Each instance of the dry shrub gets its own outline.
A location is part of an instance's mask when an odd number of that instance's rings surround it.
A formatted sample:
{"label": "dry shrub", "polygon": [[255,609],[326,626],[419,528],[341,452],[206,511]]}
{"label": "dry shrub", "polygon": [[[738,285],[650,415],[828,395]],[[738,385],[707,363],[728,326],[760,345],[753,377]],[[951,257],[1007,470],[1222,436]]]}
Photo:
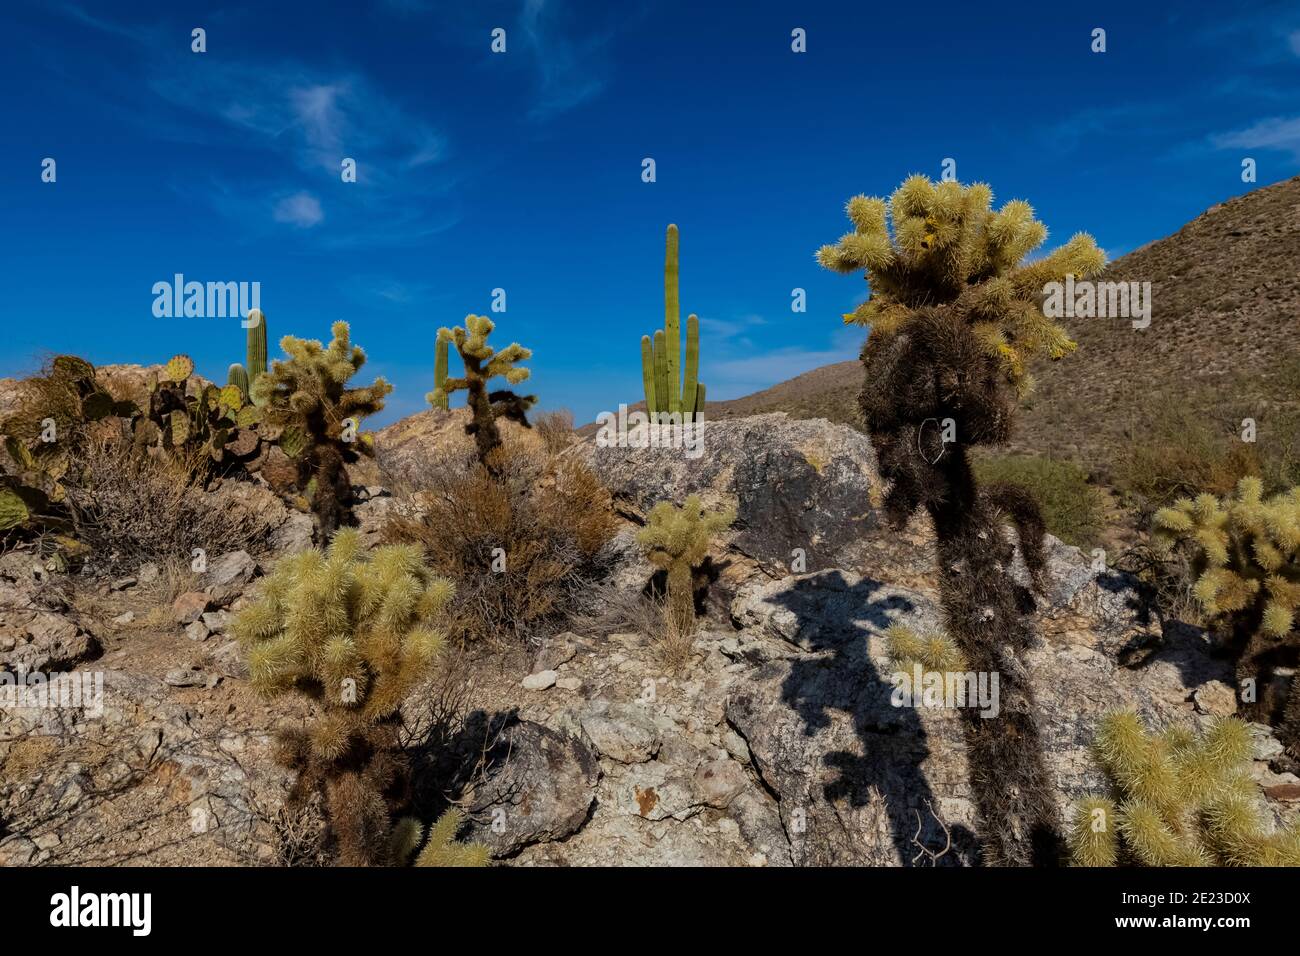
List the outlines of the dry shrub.
{"label": "dry shrub", "polygon": [[[1248,398],[1220,397],[1203,398],[1204,391],[1191,391],[1184,395],[1154,397],[1137,407],[1117,451],[1114,471],[1115,485],[1143,519],[1179,498],[1205,493],[1221,496],[1232,494],[1242,476],[1258,476],[1264,481],[1266,495],[1283,490],[1300,481],[1300,409],[1294,404],[1255,402]],[[1240,433],[1245,417],[1256,420],[1257,436],[1254,442],[1243,441]],[[1226,395],[1245,394],[1248,385],[1233,381],[1220,389]],[[1218,409],[1210,416],[1196,409],[1209,405]]]}
{"label": "dry shrub", "polygon": [[236,501],[218,498],[201,487],[203,473],[198,458],[162,457],[138,452],[122,433],[96,435],[79,449],[70,471],[67,498],[76,539],[87,548],[88,561],[105,571],[133,570],[147,562],[156,562],[167,575],[169,588],[174,585],[194,548],[202,548],[211,555],[233,550],[261,551],[270,529],[265,518]]}
{"label": "dry shrub", "polygon": [[692,615],[688,620],[681,613],[675,613],[671,604],[664,600],[647,599],[652,601],[655,614],[650,635],[657,654],[664,666],[674,673],[679,673],[685,670],[694,652],[694,640],[698,623]]}
{"label": "dry shrub", "polygon": [[572,413],[564,409],[539,413],[533,416],[532,424],[542,440],[544,446],[550,454],[558,454],[568,447],[574,439],[574,419]]}
{"label": "dry shrub", "polygon": [[1134,575],[1140,581],[1151,588],[1156,605],[1167,619],[1179,621],[1202,627],[1207,623],[1200,602],[1195,598],[1194,587],[1197,577],[1186,549],[1176,549],[1167,552],[1156,548],[1145,542],[1140,542],[1121,553],[1114,561],[1115,569]]}
{"label": "dry shrub", "polygon": [[[534,444],[509,438],[498,452],[500,476],[496,479],[478,462],[454,462],[430,469],[424,476],[424,488],[416,494],[419,514],[392,518],[385,530],[386,540],[421,544],[431,566],[457,584],[453,632],[463,640],[505,644],[536,643],[551,628],[588,605],[608,566],[605,548],[616,528],[609,493],[586,466],[570,457],[557,456]],[[504,570],[494,570],[494,560],[504,551]]]}
{"label": "dry shrub", "polygon": [[687,668],[695,649],[694,640],[698,629],[698,619],[683,621],[681,615],[673,613],[664,593],[650,589],[638,591],[618,587],[611,582],[600,586],[595,595],[589,612],[574,616],[569,625],[579,633],[606,635],[621,633],[633,633],[645,637],[666,669],[673,673],[680,673]]}
{"label": "dry shrub", "polygon": [[1171,405],[1161,409],[1152,416],[1149,428],[1130,433],[1121,449],[1117,466],[1117,485],[1143,513],[1151,513],[1178,498],[1206,492],[1217,495],[1230,493],[1241,476],[1260,474],[1261,466],[1254,446],[1237,440],[1230,430],[1191,412]]}

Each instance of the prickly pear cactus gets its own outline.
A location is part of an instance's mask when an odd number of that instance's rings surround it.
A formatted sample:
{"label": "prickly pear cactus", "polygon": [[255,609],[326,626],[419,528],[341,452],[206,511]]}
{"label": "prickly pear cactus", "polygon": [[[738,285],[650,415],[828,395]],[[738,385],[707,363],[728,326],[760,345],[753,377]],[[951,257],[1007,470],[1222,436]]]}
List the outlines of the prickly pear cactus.
{"label": "prickly pear cactus", "polygon": [[193,361],[187,356],[182,354],[175,356],[167,362],[164,368],[164,376],[166,380],[177,384],[184,383],[194,371]]}

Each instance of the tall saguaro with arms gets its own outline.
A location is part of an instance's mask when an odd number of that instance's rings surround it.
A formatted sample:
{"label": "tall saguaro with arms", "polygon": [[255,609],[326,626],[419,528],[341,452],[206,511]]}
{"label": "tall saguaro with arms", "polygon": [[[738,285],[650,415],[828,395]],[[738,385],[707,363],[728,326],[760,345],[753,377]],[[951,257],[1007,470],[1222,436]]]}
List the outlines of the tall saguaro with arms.
{"label": "tall saguaro with arms", "polygon": [[705,401],[705,385],[698,380],[699,362],[699,319],[694,313],[688,316],[684,342],[681,333],[679,290],[679,233],[677,225],[667,226],[664,276],[665,294],[665,327],[650,336],[643,336],[641,342],[642,371],[647,410],[651,414],[665,413],[694,417],[703,412]]}

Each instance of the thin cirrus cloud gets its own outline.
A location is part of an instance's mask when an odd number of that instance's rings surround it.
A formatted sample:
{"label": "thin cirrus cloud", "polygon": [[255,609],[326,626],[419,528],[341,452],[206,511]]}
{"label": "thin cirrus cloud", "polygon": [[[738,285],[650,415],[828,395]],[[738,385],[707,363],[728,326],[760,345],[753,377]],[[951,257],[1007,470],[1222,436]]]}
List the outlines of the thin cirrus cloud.
{"label": "thin cirrus cloud", "polygon": [[274,205],[273,218],[276,222],[285,223],[301,228],[309,228],[318,224],[325,218],[319,199],[307,192],[299,192],[282,198]]}
{"label": "thin cirrus cloud", "polygon": [[[160,26],[137,26],[90,14],[77,5],[65,5],[56,11],[79,24],[148,50],[142,77],[129,67],[109,76],[125,90],[98,89],[116,110],[124,100],[132,105],[123,115],[160,139],[214,147],[236,147],[267,151],[289,159],[300,175],[293,178],[244,170],[237,187],[224,180],[221,169],[211,171],[210,206],[250,227],[249,213],[259,209],[266,224],[306,230],[326,220],[326,210],[317,194],[339,178],[344,157],[357,162],[357,187],[328,198],[339,231],[313,230],[313,241],[334,248],[415,241],[451,227],[459,218],[448,197],[462,177],[442,168],[450,154],[447,136],[428,121],[405,108],[359,71],[329,71],[286,60],[278,64],[191,55],[187,46],[162,54],[169,46],[158,41]],[[196,193],[192,184],[176,184],[177,192]],[[142,85],[150,95],[141,100],[138,91]]]}
{"label": "thin cirrus cloud", "polygon": [[1293,159],[1300,161],[1300,117],[1273,117],[1258,122],[1244,129],[1216,135],[1210,138],[1212,143],[1218,149],[1230,149],[1234,148],[1275,150],[1287,153]]}

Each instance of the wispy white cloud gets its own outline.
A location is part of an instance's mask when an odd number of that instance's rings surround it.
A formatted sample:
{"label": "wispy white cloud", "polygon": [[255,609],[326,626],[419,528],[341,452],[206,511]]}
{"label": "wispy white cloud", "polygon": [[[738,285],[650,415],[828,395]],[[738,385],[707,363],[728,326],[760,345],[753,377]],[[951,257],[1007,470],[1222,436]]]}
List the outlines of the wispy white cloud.
{"label": "wispy white cloud", "polygon": [[273,218],[276,222],[287,223],[300,228],[309,228],[318,224],[325,218],[319,200],[308,192],[299,192],[280,199],[275,205],[273,211]]}
{"label": "wispy white cloud", "polygon": [[400,279],[390,275],[364,273],[346,277],[339,284],[340,291],[347,297],[360,305],[371,307],[391,307],[405,310],[409,307],[420,306],[431,306],[452,300],[454,295],[427,282]]}
{"label": "wispy white cloud", "polygon": [[1300,117],[1273,117],[1258,122],[1244,129],[1212,136],[1211,141],[1216,148],[1225,149],[1235,148],[1276,150],[1288,153],[1294,159],[1300,162]]}
{"label": "wispy white cloud", "polygon": [[751,337],[753,330],[768,325],[766,319],[759,315],[749,314],[736,319],[726,320],[703,316],[699,319],[702,332],[716,348],[724,350],[733,347],[745,349],[753,348],[754,343]]}
{"label": "wispy white cloud", "polygon": [[610,7],[618,12],[618,19],[605,25],[596,25],[591,7],[581,9],[549,0],[524,0],[517,25],[524,35],[526,50],[532,57],[538,80],[537,101],[529,112],[529,119],[543,121],[575,108],[599,95],[605,88],[609,65],[605,48],[614,37],[616,29],[625,27],[640,15],[639,9],[631,3],[619,3]]}
{"label": "wispy white cloud", "polygon": [[343,159],[350,156],[367,165],[369,181],[389,180],[399,171],[442,160],[447,154],[446,138],[422,119],[405,110],[359,74],[332,75],[300,65],[267,66],[216,60],[198,66],[175,64],[152,79],[151,87],[158,96],[192,115],[211,116],[250,133],[274,149],[290,148],[300,169],[310,172],[326,171],[337,177]]}
{"label": "wispy white cloud", "polygon": [[[159,43],[157,24],[139,28],[69,5],[59,9],[65,17],[90,28],[132,41],[150,55],[138,57],[144,76],[116,75],[110,82],[131,86],[129,121],[146,127],[151,135],[170,141],[229,148],[232,130],[243,135],[238,141],[250,149],[290,159],[288,177],[283,162],[252,165],[237,184],[214,179],[207,184],[207,202],[254,232],[258,214],[269,224],[304,229],[320,224],[330,211],[331,229],[313,230],[313,242],[339,248],[417,241],[447,228],[459,219],[448,198],[461,176],[442,168],[451,154],[447,135],[357,71],[319,68],[288,60],[275,63],[191,54],[187,44]],[[344,158],[357,162],[357,181],[338,191]],[[198,176],[173,186],[176,190],[198,198],[205,186]],[[155,96],[142,99],[137,91],[142,84]],[[112,100],[117,94],[106,88],[101,94]]]}

